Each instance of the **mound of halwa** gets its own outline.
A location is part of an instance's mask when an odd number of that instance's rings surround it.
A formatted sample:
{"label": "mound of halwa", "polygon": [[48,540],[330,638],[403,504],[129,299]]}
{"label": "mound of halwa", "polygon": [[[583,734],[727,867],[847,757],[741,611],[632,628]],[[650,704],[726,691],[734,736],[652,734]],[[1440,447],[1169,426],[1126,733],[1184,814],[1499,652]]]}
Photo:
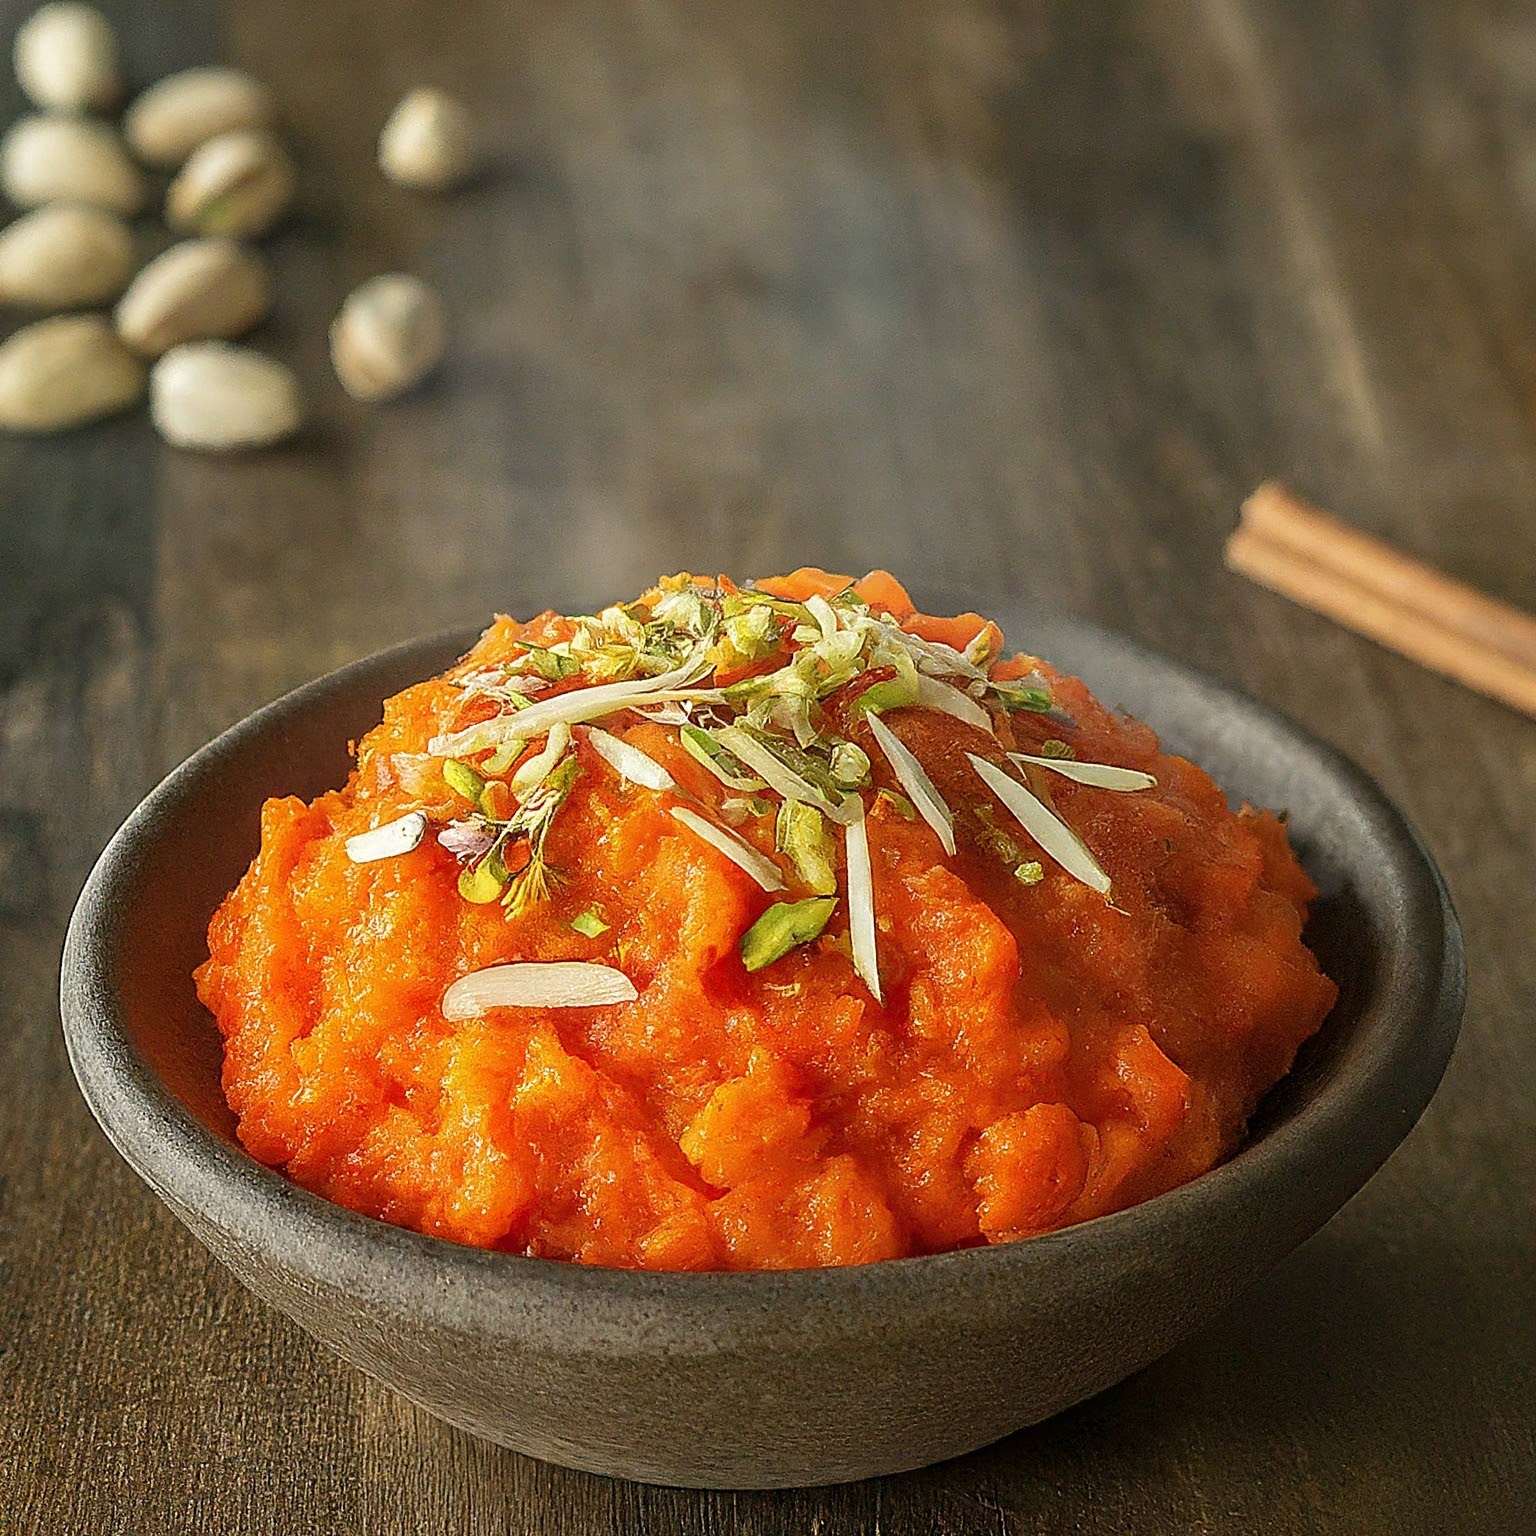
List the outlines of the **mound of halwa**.
{"label": "mound of halwa", "polygon": [[462,1243],[594,1264],[659,1269],[743,1269],[845,1264],[1025,1238],[1134,1203],[1191,1179],[1233,1150],[1259,1097],[1282,1076],[1337,994],[1299,937],[1313,889],[1268,812],[1231,812],[1210,777],[1040,661],[1001,657],[1002,634],[978,617],[926,618],[884,572],[857,581],[808,570],[748,587],[681,576],[590,618],[498,619],[460,665],[389,700],[344,790],[265,805],[260,855],[213,919],[197,988],[225,1037],[224,1087],[247,1149],[309,1189],[361,1212]]}

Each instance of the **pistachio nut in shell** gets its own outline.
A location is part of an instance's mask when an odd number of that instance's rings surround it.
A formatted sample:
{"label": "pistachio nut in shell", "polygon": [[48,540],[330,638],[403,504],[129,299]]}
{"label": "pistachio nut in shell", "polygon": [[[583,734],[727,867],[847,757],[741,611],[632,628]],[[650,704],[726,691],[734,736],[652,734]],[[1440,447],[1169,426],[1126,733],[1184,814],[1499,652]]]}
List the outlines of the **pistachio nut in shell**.
{"label": "pistachio nut in shell", "polygon": [[219,341],[185,342],[163,354],[151,372],[151,413],[155,425],[166,441],[177,447],[218,452],[265,446],[290,436],[303,424],[303,404],[296,378],[286,366],[251,349]]}
{"label": "pistachio nut in shell", "polygon": [[0,346],[0,427],[19,432],[52,432],[118,413],[134,404],[143,394],[146,366],[123,346],[107,319],[100,314],[54,316],[19,329]]}
{"label": "pistachio nut in shell", "polygon": [[73,116],[42,114],[21,118],[0,141],[0,189],[19,207],[30,208],[56,201],[84,202],[128,217],[139,212],[150,193],[144,175],[131,160],[115,130],[105,124]]}
{"label": "pistachio nut in shell", "polygon": [[415,276],[393,272],[370,279],[349,294],[330,330],[330,345],[334,369],[347,392],[359,400],[378,401],[396,397],[417,385],[440,361],[446,344],[446,319],[441,301],[434,290]]}
{"label": "pistachio nut in shell", "polygon": [[132,151],[147,164],[168,168],[179,167],[197,147],[223,132],[270,127],[276,114],[271,90],[244,71],[223,67],[196,67],[170,75],[144,90],[133,102],[124,118],[123,131]]}
{"label": "pistachio nut in shell", "polygon": [[0,302],[40,309],[61,310],[109,302],[122,292],[137,265],[134,241],[128,225],[113,213],[81,204],[53,203],[26,214],[0,231]]}
{"label": "pistachio nut in shell", "polygon": [[115,318],[120,337],[139,354],[153,358],[184,341],[240,336],[264,319],[272,305],[272,290],[266,262],[257,251],[224,237],[189,239],[173,246],[147,265],[133,281],[117,306]]}
{"label": "pistachio nut in shell", "polygon": [[14,71],[25,94],[38,107],[61,112],[82,112],[112,107],[121,95],[117,41],[111,25],[96,7],[68,0],[42,6],[18,29],[13,48]]}
{"label": "pistachio nut in shell", "polygon": [[239,130],[212,137],[192,153],[167,191],[166,220],[176,230],[253,239],[271,229],[288,206],[297,183],[293,163],[275,136],[263,130]]}
{"label": "pistachio nut in shell", "polygon": [[396,107],[382,129],[379,142],[379,164],[385,175],[399,184],[419,190],[444,190],[464,182],[473,171],[477,153],[477,138],[469,109],[461,100],[438,88],[420,87],[409,92]]}

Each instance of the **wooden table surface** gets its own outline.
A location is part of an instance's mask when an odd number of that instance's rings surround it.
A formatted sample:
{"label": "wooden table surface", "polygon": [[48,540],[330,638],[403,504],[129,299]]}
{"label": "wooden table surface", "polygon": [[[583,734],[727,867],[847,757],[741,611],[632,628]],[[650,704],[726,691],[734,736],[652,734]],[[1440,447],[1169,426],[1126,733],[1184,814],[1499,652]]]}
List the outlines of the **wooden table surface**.
{"label": "wooden table surface", "polygon": [[[1536,5],[1515,0],[457,0],[125,0],[111,5],[135,79],[222,57],[272,82],[305,172],[302,216],[271,245],[282,297],[260,343],[297,366],[315,403],[316,426],[293,448],[221,462],[163,448],[140,413],[54,441],[0,441],[0,1530],[26,1532],[516,1533],[1529,1532],[1536,1495],[1536,726],[1222,573],[1219,547],[1245,491],[1270,474],[1500,596],[1536,608]],[[1111,623],[1277,705],[1361,761],[1409,811],[1443,866],[1466,926],[1472,988],[1461,1046],[1438,1099],[1399,1153],[1349,1208],[1194,1343],[1076,1411],[953,1464],[878,1483],[800,1493],[713,1495],[629,1486],[534,1463],[439,1425],[332,1357],[225,1275],[111,1153],[71,1084],[55,1004],[59,947],[74,896],[103,841],[152,782],[211,734],[294,683],[395,639],[576,593],[631,593],[661,569],[762,572],[804,562],[998,590]],[[441,284],[455,317],[452,361],[429,391],[387,410],[354,408],[327,374],[323,328],[352,282],[398,266]],[[376,129],[404,87],[446,83],[473,100],[497,152],[477,187],[433,201],[385,184],[370,161]]]}

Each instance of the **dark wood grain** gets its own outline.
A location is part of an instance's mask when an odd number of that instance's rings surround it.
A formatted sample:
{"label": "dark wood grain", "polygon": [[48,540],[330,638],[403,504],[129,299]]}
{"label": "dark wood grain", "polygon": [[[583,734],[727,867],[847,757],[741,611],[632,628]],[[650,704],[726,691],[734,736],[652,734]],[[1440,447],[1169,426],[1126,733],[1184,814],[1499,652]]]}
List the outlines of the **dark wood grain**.
{"label": "dark wood grain", "polygon": [[[305,171],[304,216],[272,244],[283,296],[262,343],[298,366],[315,401],[316,427],[294,448],[225,463],[174,454],[135,416],[54,442],[0,442],[0,1527],[21,1532],[859,1533],[1529,1531],[1536,1494],[1536,830],[1536,727],[1221,572],[1220,546],[1242,494],[1268,474],[1506,599],[1536,610],[1536,6],[1499,0],[954,0],[697,0],[327,0],[112,4],[137,79],[222,55],[274,84]],[[1439,1097],[1400,1153],[1344,1213],[1204,1336],[1137,1378],[1053,1422],[951,1465],[874,1485],[774,1495],[706,1495],[620,1485],[532,1463],[442,1427],[335,1360],[229,1280],[113,1156],[73,1092],[58,1032],[55,966],[71,900],[102,841],[152,781],[210,734],[292,683],[393,639],[579,593],[631,591],[662,568],[764,571],[807,561],[1006,591],[1112,623],[1271,700],[1361,760],[1409,810],[1444,866],[1465,921],[1473,982],[1462,1046]],[[458,333],[450,365],[426,393],[382,412],[352,406],[327,377],[323,326],[351,282],[391,265],[420,271],[445,289]],[[475,101],[496,151],[479,184],[447,200],[409,196],[373,172],[372,138],[398,93],[421,80],[454,86]]]}

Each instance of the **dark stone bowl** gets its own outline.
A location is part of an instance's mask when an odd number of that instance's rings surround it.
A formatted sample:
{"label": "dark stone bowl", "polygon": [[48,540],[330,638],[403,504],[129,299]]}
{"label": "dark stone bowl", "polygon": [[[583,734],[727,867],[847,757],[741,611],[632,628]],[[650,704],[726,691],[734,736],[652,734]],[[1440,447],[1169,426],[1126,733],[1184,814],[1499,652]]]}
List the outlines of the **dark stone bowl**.
{"label": "dark stone bowl", "polygon": [[190,983],[210,914],[257,850],[259,805],[272,794],[313,795],[344,780],[349,744],[377,721],[382,698],[444,667],[469,645],[465,634],[417,641],[341,669],[260,710],[190,758],[141,804],[99,859],[74,912],[62,968],[62,1009],[71,1061],[87,1103],[124,1159],[240,1280],[338,1353],[432,1413],[477,1435],[568,1466],[648,1481],[711,1487],[764,1487],[834,1482],[918,1467],[980,1446],[1077,1403],[1145,1366],[1205,1323],[1341,1207],[1404,1137],[1431,1098],[1452,1050],[1466,988],[1460,932],[1438,872],[1406,820],[1356,767],[1268,710],[1108,632],[1004,608],[998,615],[1012,639],[1085,676],[1105,699],[1154,723],[1170,746],[1202,762],[1232,796],[1289,810],[1296,845],[1322,890],[1308,936],[1342,993],[1337,1009],[1257,1116],[1248,1145],[1228,1163],[1175,1191],[1118,1214],[1014,1245],[850,1268],[755,1274],[646,1274],[485,1253],[396,1229],[315,1198],[242,1152],[220,1090],[220,1042]]}

